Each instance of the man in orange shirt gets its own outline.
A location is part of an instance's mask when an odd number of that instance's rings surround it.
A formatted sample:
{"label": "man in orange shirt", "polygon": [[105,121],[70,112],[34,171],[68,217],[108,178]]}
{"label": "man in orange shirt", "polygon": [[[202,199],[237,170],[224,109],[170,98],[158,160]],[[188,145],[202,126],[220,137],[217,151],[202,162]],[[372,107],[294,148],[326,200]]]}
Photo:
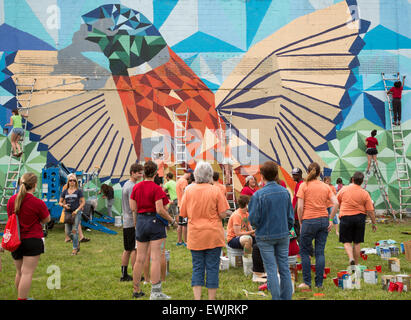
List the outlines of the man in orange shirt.
{"label": "man in orange shirt", "polygon": [[351,265],[357,265],[360,256],[361,244],[364,240],[366,215],[369,215],[372,221],[372,228],[374,233],[376,230],[376,224],[374,207],[369,193],[361,187],[365,175],[361,172],[355,172],[353,179],[353,183],[341,189],[337,195],[338,205],[333,208],[329,220],[330,220],[328,230],[331,230],[333,223],[333,219],[339,207],[340,225],[340,232],[339,241],[343,243]]}
{"label": "man in orange shirt", "polygon": [[220,183],[219,182],[219,174],[218,172],[214,172],[213,175],[213,182],[212,180],[213,185],[219,188],[223,193],[224,197],[226,197],[227,193],[226,186]]}
{"label": "man in orange shirt", "polygon": [[[181,207],[181,203],[183,196],[185,188],[188,186],[188,181],[193,171],[193,170],[189,168],[185,170],[185,173],[181,178],[180,177],[176,183],[176,186],[177,204],[180,212]],[[177,234],[178,238],[177,246],[181,246],[182,245],[186,246],[187,238],[187,219],[180,216],[177,218],[176,216],[176,219],[178,222]]]}

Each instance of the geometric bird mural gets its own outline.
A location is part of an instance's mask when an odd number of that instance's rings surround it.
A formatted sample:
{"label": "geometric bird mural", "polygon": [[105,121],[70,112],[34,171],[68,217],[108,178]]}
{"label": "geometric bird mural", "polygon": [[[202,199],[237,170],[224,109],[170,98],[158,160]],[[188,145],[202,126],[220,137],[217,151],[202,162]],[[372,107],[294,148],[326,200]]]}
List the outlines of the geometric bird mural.
{"label": "geometric bird mural", "polygon": [[[262,162],[271,159],[280,165],[281,178],[293,189],[293,180],[287,175],[294,166],[305,170],[310,162],[317,161],[327,175],[347,177],[356,169],[364,167],[366,159],[360,142],[372,125],[378,128],[382,146],[389,128],[388,115],[380,83],[380,72],[411,72],[411,32],[405,27],[405,14],[398,15],[399,25],[395,25],[399,3],[395,2],[388,8],[384,1],[372,0],[378,10],[352,0],[241,1],[210,0],[176,1],[114,1],[94,0],[80,3],[74,8],[68,2],[49,0],[29,1],[21,0],[17,7],[3,0],[4,12],[0,12],[0,125],[7,123],[16,102],[14,81],[37,78],[29,118],[30,138],[42,155],[47,154],[47,162],[61,162],[69,168],[91,172],[96,165],[101,168],[100,176],[110,180],[111,184],[128,179],[128,168],[131,163],[152,158],[155,151],[163,151],[170,167],[174,161],[173,149],[174,131],[173,112],[182,113],[188,110],[188,157],[193,162],[202,159],[221,162],[227,151],[217,129],[232,129],[231,149],[236,175],[234,181],[238,190],[244,182],[244,175],[254,174]],[[389,144],[380,151],[384,179],[393,180],[392,148]],[[411,114],[410,108],[403,107],[403,129],[409,130]],[[411,101],[407,86],[403,94],[404,107]],[[404,8],[411,11],[411,3],[399,0]],[[57,13],[54,20],[42,11]],[[389,196],[397,197],[394,186]]]}

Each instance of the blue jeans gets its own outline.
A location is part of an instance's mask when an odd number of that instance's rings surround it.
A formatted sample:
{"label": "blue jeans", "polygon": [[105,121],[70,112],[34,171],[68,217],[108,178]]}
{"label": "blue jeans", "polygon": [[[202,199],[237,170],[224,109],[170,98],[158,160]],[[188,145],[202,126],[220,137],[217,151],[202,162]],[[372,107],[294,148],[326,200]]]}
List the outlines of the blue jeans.
{"label": "blue jeans", "polygon": [[213,249],[199,250],[191,250],[192,256],[193,273],[192,274],[192,286],[204,286],[205,275],[206,277],[206,281],[205,286],[209,289],[214,289],[219,287],[219,267],[220,263],[221,247],[218,247]]}
{"label": "blue jeans", "polygon": [[[258,239],[257,242],[267,275],[268,287],[271,293],[273,300],[291,300],[293,290],[292,285],[291,274],[289,268],[288,258],[289,248],[289,236],[285,238],[272,240],[262,240]],[[277,274],[277,268],[280,275],[280,284],[279,282]]]}
{"label": "blue jeans", "polygon": [[324,251],[328,235],[328,229],[329,221],[327,217],[320,218],[310,219],[303,220],[301,227],[300,240],[300,253],[302,264],[303,282],[311,287],[311,266],[310,253],[312,246],[312,241],[315,240],[314,254],[315,256],[316,268],[315,283],[316,287],[321,287],[323,283],[323,278],[325,263]]}
{"label": "blue jeans", "polygon": [[[74,219],[74,223],[72,224],[65,224],[65,231],[68,236],[72,239],[73,245],[73,249],[78,249],[79,247],[79,237],[78,232],[79,226],[80,220],[81,222],[82,211],[79,211],[76,215]],[[72,231],[75,231],[73,235],[72,232]]]}

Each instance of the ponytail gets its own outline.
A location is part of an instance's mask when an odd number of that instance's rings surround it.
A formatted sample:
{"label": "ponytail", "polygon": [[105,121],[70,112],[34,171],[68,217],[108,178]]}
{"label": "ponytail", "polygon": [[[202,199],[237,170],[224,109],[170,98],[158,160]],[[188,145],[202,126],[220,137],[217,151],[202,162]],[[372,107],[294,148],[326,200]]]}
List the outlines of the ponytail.
{"label": "ponytail", "polygon": [[34,188],[37,182],[37,176],[33,173],[24,173],[20,180],[20,184],[19,191],[16,197],[14,205],[14,210],[16,214],[18,214],[21,208],[22,203],[26,195],[28,190],[30,190]]}
{"label": "ponytail", "polygon": [[314,180],[320,175],[321,171],[321,169],[318,163],[314,162],[310,164],[308,168],[308,176],[306,177],[306,181],[307,183]]}

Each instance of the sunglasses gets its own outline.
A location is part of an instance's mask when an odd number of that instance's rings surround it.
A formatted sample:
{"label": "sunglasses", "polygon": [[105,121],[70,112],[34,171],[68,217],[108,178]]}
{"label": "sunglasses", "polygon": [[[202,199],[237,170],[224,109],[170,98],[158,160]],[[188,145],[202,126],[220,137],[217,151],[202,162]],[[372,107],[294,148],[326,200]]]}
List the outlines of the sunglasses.
{"label": "sunglasses", "polygon": [[69,182],[76,182],[76,180],[72,179],[70,179]]}

